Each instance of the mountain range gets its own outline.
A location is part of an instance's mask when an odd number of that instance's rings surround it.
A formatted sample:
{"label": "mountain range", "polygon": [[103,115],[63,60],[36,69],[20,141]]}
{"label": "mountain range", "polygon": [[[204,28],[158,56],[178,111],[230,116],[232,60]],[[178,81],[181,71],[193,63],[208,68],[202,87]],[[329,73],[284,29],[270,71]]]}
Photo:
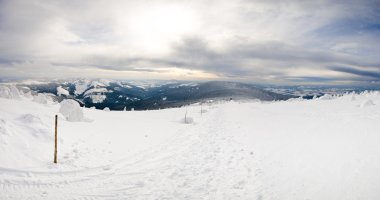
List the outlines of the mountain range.
{"label": "mountain range", "polygon": [[296,96],[285,94],[281,94],[265,90],[254,85],[245,83],[218,81],[199,82],[181,81],[123,81],[96,79],[98,80],[81,79],[79,80],[58,80],[46,82],[25,82],[19,85],[26,87],[37,93],[51,93],[55,95],[56,100],[60,101],[64,99],[73,99],[79,102],[82,106],[89,107],[94,107],[98,109],[103,109],[107,107],[113,110],[129,110],[133,109],[137,110],[156,109],[174,107],[178,107],[192,103],[216,100],[256,99],[263,101],[285,100]]}

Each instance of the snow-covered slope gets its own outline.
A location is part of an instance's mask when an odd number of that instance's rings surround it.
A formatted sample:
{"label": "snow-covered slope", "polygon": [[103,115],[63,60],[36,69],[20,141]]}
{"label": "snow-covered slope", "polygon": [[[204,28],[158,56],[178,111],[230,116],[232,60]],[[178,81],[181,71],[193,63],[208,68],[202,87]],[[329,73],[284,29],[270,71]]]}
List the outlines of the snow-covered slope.
{"label": "snow-covered slope", "polygon": [[[46,104],[40,104],[32,101],[30,97],[15,99],[0,98],[0,199],[199,199],[370,199],[377,199],[380,195],[380,132],[380,92],[358,94],[349,94],[339,97],[304,100],[297,99],[275,102],[231,102],[196,105],[180,108],[150,111],[113,111],[109,112],[84,108],[83,113],[87,120],[80,122],[69,122],[59,113],[60,105],[50,101]],[[54,114],[59,114],[59,134],[58,165],[53,164]],[[195,122],[188,124],[182,123],[187,109],[187,116]]]}

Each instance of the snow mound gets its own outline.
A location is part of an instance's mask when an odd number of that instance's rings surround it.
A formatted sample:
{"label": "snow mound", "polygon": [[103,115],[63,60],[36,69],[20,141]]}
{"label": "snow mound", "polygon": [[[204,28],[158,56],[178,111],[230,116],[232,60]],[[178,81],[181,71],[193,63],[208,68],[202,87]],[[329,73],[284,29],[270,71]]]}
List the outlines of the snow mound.
{"label": "snow mound", "polygon": [[110,111],[111,110],[107,107],[106,107],[102,110],[106,111]]}
{"label": "snow mound", "polygon": [[58,88],[57,86],[57,95],[60,96],[62,95],[69,96],[69,92],[65,89],[61,87],[63,86],[59,86]]}
{"label": "snow mound", "polygon": [[360,105],[360,107],[364,107],[373,106],[375,105],[372,100],[367,100],[363,101]]}
{"label": "snow mound", "polygon": [[59,112],[69,121],[73,122],[82,121],[84,120],[84,116],[83,111],[78,102],[75,101],[71,99],[64,99],[60,104],[61,107],[60,108]]}
{"label": "snow mound", "polygon": [[0,97],[10,99],[19,99],[21,95],[20,94],[19,90],[14,86],[13,85],[9,86],[0,85]]}
{"label": "snow mound", "polygon": [[319,99],[324,100],[329,100],[334,99],[334,96],[333,96],[329,94],[324,94],[324,95],[319,98]]}
{"label": "snow mound", "polygon": [[33,101],[41,104],[47,104],[48,102],[48,98],[45,94],[39,93],[35,96],[33,96]]}

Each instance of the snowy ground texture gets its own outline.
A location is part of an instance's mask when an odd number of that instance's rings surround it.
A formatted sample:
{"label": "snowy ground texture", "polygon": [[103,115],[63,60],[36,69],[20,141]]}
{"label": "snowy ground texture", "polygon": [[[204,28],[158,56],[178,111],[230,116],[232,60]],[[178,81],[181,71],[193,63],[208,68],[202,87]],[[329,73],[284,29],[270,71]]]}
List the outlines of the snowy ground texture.
{"label": "snowy ground texture", "polygon": [[0,98],[0,199],[175,199],[244,199],[255,200],[276,199],[280,200],[313,199],[362,199],[380,199],[380,93],[374,92],[357,95],[350,94],[340,97],[326,96],[320,99],[308,100],[297,99],[280,102],[232,102],[204,105],[202,115],[200,104],[188,107],[188,117],[193,118],[193,123],[183,123],[186,108],[180,108],[151,111],[103,111],[84,108],[84,120],[80,122],[68,122],[63,115],[59,114],[59,134],[58,165],[53,164],[53,153],[54,115],[59,112],[60,105],[49,101],[33,101],[31,96]]}

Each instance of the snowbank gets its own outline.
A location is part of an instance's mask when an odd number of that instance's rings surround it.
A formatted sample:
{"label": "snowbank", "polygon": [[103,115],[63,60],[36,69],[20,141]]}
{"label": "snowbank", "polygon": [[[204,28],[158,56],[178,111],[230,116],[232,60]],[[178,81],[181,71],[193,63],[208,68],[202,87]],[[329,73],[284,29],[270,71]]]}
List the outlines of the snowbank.
{"label": "snowbank", "polygon": [[11,85],[10,86],[0,85],[0,97],[2,98],[15,99],[19,99],[20,97],[21,96],[19,91],[15,86]]}
{"label": "snowbank", "polygon": [[318,98],[321,100],[329,100],[334,99],[334,96],[333,96],[329,94],[325,94],[322,96]]}
{"label": "snowbank", "polygon": [[41,104],[47,104],[49,99],[47,95],[40,93],[39,93],[35,96],[33,96],[33,101]]}
{"label": "snowbank", "polygon": [[64,99],[60,104],[60,108],[59,112],[69,121],[74,122],[82,121],[84,120],[84,116],[83,111],[78,102],[75,101],[71,99]]}

